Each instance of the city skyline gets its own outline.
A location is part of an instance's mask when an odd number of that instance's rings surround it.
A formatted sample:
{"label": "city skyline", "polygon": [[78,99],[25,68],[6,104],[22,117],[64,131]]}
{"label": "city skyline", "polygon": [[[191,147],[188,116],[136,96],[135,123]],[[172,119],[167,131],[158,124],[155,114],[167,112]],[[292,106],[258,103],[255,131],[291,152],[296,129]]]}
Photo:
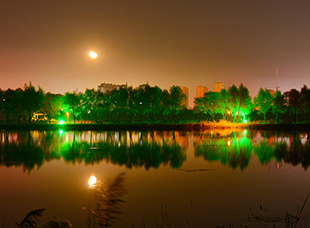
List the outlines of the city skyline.
{"label": "city skyline", "polygon": [[[284,1],[280,0],[270,1],[265,0],[249,2],[245,0],[234,2],[228,0],[210,1],[181,2],[175,0],[150,2],[140,1],[130,2],[122,0],[116,1],[59,1],[48,2],[36,0],[23,2],[14,0],[2,3],[1,12],[0,63],[1,89],[16,89],[31,81],[34,86],[39,86],[47,92],[58,93],[72,92],[77,89],[83,92],[87,88],[96,88],[100,83],[127,84],[136,87],[147,82],[152,86],[156,85],[163,89],[169,89],[172,84],[189,88],[189,102],[191,107],[198,86],[213,88],[214,82],[223,82],[226,88],[234,84],[238,86],[242,83],[248,88],[252,97],[256,96],[259,88],[273,89],[277,86],[276,70],[278,70],[278,83],[282,92],[295,88],[299,90],[304,85],[310,85],[309,40],[310,3],[305,1]],[[97,59],[91,59],[88,54],[92,50],[98,54]]]}

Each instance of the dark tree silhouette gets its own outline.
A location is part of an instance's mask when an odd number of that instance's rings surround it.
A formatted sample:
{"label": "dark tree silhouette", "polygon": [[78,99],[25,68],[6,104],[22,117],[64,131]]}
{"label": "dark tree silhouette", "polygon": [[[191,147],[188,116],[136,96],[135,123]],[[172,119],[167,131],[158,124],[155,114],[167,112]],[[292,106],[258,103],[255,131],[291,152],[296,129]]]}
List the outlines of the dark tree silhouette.
{"label": "dark tree silhouette", "polygon": [[117,111],[118,115],[118,121],[120,124],[121,120],[121,116],[123,112],[125,115],[125,113],[128,109],[127,103],[128,99],[128,92],[126,88],[120,88],[117,90],[113,90],[112,95],[111,97],[114,109],[115,110]]}
{"label": "dark tree silhouette", "polygon": [[286,102],[285,98],[283,94],[282,96],[280,91],[276,91],[275,96],[273,98],[272,113],[275,114],[275,123],[278,123],[278,114],[281,113],[285,113],[287,110],[287,105],[286,107],[287,100]]}
{"label": "dark tree silhouette", "polygon": [[301,89],[301,102],[302,110],[305,116],[307,124],[309,122],[310,106],[310,88],[309,90],[305,84]]}
{"label": "dark tree silhouette", "polygon": [[298,121],[298,115],[301,111],[302,104],[301,103],[301,95],[299,91],[295,89],[291,89],[289,92],[289,107],[291,111],[295,114],[295,123],[299,122]]}
{"label": "dark tree silhouette", "polygon": [[174,124],[176,122],[176,118],[177,114],[181,112],[181,110],[185,108],[185,102],[186,96],[182,91],[182,89],[178,86],[171,86],[168,94],[165,94],[163,102],[164,104],[163,106],[165,107],[164,112],[164,113],[169,114],[172,116],[173,122]]}
{"label": "dark tree silhouette", "polygon": [[154,122],[155,115],[159,113],[161,109],[162,91],[158,86],[152,87],[147,84],[145,88],[146,95],[148,102],[148,114],[151,121],[152,122]]}
{"label": "dark tree silhouette", "polygon": [[39,110],[40,110],[43,105],[45,98],[44,91],[39,87],[37,91],[30,81],[29,85],[25,84],[24,87],[23,99],[25,103],[25,110],[27,111],[28,117],[28,121],[30,124],[33,113]]}
{"label": "dark tree silhouette", "polygon": [[23,91],[21,88],[17,88],[19,89],[14,90],[12,100],[12,105],[14,109],[13,113],[14,115],[17,119],[17,123],[20,124],[20,121],[24,111],[27,104],[24,102],[23,97],[24,92]]}

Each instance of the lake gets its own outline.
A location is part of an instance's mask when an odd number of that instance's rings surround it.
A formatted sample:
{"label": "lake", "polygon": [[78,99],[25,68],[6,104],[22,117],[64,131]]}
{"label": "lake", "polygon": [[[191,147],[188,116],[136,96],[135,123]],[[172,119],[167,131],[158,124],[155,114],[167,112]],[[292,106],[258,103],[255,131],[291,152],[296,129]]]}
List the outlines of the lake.
{"label": "lake", "polygon": [[95,196],[96,190],[88,185],[89,178],[94,175],[103,186],[107,182],[111,183],[119,174],[124,172],[124,187],[126,192],[122,198],[125,202],[119,204],[119,208],[122,213],[117,215],[118,219],[114,220],[114,227],[170,227],[203,227],[239,227],[247,225],[251,227],[274,227],[285,227],[286,212],[294,216],[299,216],[298,227],[310,226],[310,202],[305,201],[310,189],[310,173],[308,169],[310,162],[309,134],[305,132],[241,131],[234,132],[229,130],[223,131],[188,132],[156,131],[148,132],[120,131],[66,131],[0,131],[0,223],[7,227],[14,227],[15,223],[20,223],[29,212],[36,209],[45,208],[39,223],[41,225],[51,220],[68,220],[76,227],[87,227],[88,213],[83,207],[95,209],[98,201]]}

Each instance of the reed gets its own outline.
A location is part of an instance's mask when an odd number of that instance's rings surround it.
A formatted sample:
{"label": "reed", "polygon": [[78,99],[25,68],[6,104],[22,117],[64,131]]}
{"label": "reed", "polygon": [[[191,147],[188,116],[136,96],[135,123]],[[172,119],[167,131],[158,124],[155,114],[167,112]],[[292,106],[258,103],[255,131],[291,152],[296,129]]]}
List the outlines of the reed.
{"label": "reed", "polygon": [[19,224],[17,223],[15,224],[19,227],[17,228],[34,228],[38,227],[37,221],[38,223],[39,217],[43,216],[42,215],[42,212],[46,209],[44,208],[40,209],[34,210],[30,212],[29,212],[26,216]]}

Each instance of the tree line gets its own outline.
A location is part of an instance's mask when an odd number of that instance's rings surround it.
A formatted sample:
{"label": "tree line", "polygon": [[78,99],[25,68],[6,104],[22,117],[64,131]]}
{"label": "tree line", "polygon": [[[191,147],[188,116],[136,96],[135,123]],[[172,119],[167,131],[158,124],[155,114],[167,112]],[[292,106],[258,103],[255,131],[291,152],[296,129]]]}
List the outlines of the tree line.
{"label": "tree line", "polygon": [[30,82],[29,85],[25,84],[23,89],[19,88],[14,90],[10,89],[0,91],[1,100],[0,105],[1,114],[0,118],[3,123],[21,123],[21,121],[26,121],[30,124],[33,113],[39,110],[46,114],[49,120],[53,119],[58,120],[62,119],[66,122],[71,123],[135,123],[139,122],[150,123],[197,123],[203,121],[230,121],[236,123],[248,121],[254,121],[278,123],[309,122],[310,98],[310,91],[305,84],[300,91],[293,89],[287,92],[273,91],[261,88],[253,101],[247,88],[241,83],[239,86],[233,85],[219,92],[206,92],[203,97],[194,99],[195,105],[193,109],[187,109],[185,104],[186,96],[179,86],[171,86],[169,90],[163,90],[157,86],[151,86],[147,83],[134,88],[130,86],[112,90],[104,93],[95,89],[86,89],[85,92],[68,92],[63,95],[59,94],[45,93],[42,88],[36,89]]}
{"label": "tree line", "polygon": [[246,87],[242,84],[238,87],[233,85],[227,89],[222,89],[220,93],[212,92],[205,93],[203,97],[199,98],[195,98],[196,109],[202,114],[209,114],[212,118],[213,122],[215,114],[220,114],[225,121],[228,114],[232,117],[231,121],[238,123],[240,116],[244,122],[251,121],[258,121],[266,123],[268,121],[274,123],[297,123],[301,122],[305,123],[309,123],[310,99],[310,89],[305,85],[301,88],[300,92],[295,89],[282,93],[280,91],[276,91],[260,88],[256,97],[252,100]]}
{"label": "tree line", "polygon": [[0,100],[1,121],[7,123],[11,123],[13,118],[18,125],[22,119],[27,120],[30,124],[33,113],[40,110],[45,100],[45,95],[43,89],[41,88],[36,89],[30,82],[29,85],[25,84],[24,89],[18,88],[14,90],[8,89],[4,91],[0,89],[0,94],[1,102]]}

